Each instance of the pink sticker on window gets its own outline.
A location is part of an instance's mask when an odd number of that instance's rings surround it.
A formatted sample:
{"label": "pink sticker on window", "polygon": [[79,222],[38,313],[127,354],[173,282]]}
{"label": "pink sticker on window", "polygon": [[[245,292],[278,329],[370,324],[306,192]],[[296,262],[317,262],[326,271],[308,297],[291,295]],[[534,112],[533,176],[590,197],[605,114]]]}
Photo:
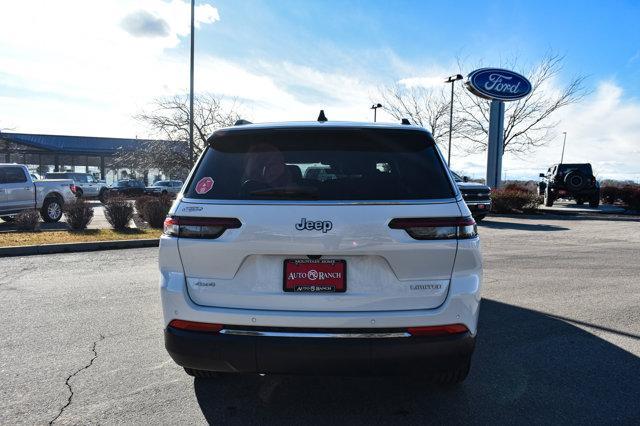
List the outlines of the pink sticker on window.
{"label": "pink sticker on window", "polygon": [[197,194],[201,194],[200,195],[208,193],[212,188],[214,183],[213,179],[210,177],[204,177],[197,182],[195,190]]}

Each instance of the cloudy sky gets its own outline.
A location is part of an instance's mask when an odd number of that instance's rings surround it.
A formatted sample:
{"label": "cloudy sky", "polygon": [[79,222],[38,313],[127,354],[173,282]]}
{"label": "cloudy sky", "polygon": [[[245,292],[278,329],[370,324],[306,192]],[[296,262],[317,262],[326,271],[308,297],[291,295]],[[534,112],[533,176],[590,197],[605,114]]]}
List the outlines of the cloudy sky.
{"label": "cloudy sky", "polygon": [[[581,102],[558,113],[559,126],[551,143],[522,159],[506,154],[504,161],[506,177],[532,178],[560,157],[563,130],[568,133],[565,161],[593,163],[598,176],[640,180],[640,2],[632,1],[531,2],[527,1],[448,2],[346,1],[209,0],[196,2],[196,89],[241,99],[246,115],[254,121],[302,120],[315,119],[320,108],[326,109],[329,119],[370,121],[370,102],[376,100],[379,87],[404,80],[437,87],[444,77],[457,71],[456,57],[471,63],[497,64],[516,56],[523,66],[532,65],[549,50],[566,56],[565,68],[554,84],[559,87],[578,75],[586,75],[589,95]],[[23,132],[128,137],[145,136],[145,130],[131,118],[157,96],[188,91],[189,4],[181,0],[22,0],[0,2],[0,128]],[[485,155],[467,155],[454,151],[452,167],[474,177],[484,176]]]}

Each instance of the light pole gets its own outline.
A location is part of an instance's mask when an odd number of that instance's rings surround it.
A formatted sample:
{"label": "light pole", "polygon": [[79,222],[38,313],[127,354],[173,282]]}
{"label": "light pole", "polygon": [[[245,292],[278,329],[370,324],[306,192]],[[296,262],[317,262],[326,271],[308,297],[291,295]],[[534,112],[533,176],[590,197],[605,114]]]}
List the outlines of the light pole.
{"label": "light pole", "polygon": [[563,132],[564,137],[563,142],[563,146],[562,151],[560,164],[564,163],[563,162],[564,153],[565,149],[566,140],[567,132]]}
{"label": "light pole", "polygon": [[379,103],[372,105],[371,108],[369,108],[374,110],[374,123],[376,122],[377,118],[377,109],[382,107],[382,104]]}
{"label": "light pole", "polygon": [[458,74],[448,77],[445,83],[451,83],[451,92],[450,115],[450,122],[448,152],[448,156],[447,165],[450,166],[451,152],[452,135],[453,115],[454,90],[454,82],[463,79],[463,75]]}
{"label": "light pole", "polygon": [[191,0],[191,12],[190,35],[190,96],[189,103],[190,101],[189,118],[189,156],[190,166],[193,166],[194,162],[194,146],[193,129],[194,125],[193,121],[194,97],[194,6],[195,0]]}

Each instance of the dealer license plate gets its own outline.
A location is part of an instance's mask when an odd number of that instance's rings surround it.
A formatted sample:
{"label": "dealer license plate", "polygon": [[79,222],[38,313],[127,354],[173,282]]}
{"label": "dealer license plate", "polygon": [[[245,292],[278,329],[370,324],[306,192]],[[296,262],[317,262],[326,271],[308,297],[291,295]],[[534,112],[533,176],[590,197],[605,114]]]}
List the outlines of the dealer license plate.
{"label": "dealer license plate", "polygon": [[346,261],[342,260],[328,259],[286,259],[284,262],[284,277],[283,288],[285,292],[311,292],[315,293],[338,292],[346,292]]}

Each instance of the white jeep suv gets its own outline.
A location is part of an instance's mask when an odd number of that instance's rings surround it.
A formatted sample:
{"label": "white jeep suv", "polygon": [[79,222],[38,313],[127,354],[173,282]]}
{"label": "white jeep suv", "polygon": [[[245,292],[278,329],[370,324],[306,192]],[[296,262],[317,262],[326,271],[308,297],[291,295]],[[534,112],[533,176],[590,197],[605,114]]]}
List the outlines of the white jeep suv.
{"label": "white jeep suv", "polygon": [[160,243],[161,292],[165,323],[165,346],[174,361],[195,377],[206,377],[218,372],[293,374],[423,374],[441,382],[461,382],[467,375],[474,346],[480,299],[482,268],[476,225],[429,132],[414,125],[314,122],[308,123],[245,124],[215,131],[169,213]]}

